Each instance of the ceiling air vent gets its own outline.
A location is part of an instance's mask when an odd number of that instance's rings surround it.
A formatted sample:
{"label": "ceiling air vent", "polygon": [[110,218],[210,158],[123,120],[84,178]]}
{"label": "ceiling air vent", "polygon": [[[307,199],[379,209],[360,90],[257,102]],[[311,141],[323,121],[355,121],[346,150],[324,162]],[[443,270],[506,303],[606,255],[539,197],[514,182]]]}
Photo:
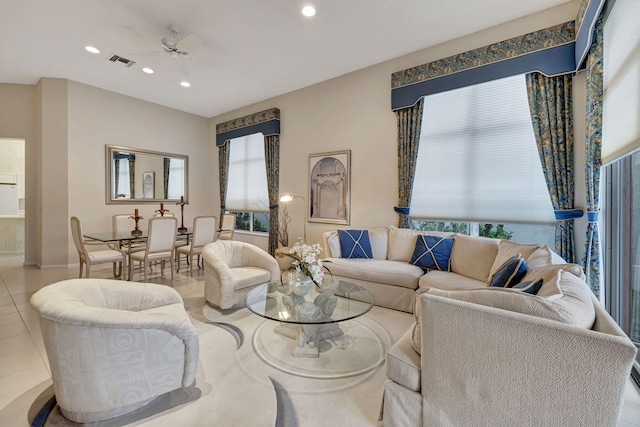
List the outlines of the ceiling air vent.
{"label": "ceiling air vent", "polygon": [[130,67],[135,64],[135,61],[133,61],[115,54],[113,54],[107,59],[111,62],[117,63],[118,62],[123,64],[127,67]]}

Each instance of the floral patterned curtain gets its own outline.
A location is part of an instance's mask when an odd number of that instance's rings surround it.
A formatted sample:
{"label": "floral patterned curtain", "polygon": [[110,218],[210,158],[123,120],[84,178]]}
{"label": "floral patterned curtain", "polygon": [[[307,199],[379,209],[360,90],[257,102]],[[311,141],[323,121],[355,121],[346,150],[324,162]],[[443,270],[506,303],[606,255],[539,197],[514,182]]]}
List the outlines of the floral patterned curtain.
{"label": "floral patterned curtain", "polygon": [[164,199],[168,199],[169,184],[170,164],[170,159],[168,158],[164,158],[163,169],[164,194]]}
{"label": "floral patterned curtain", "polygon": [[120,177],[119,178],[120,168],[120,159],[115,159],[114,161],[113,159],[114,167],[114,187],[112,190],[112,197],[114,194],[117,199],[117,197],[119,187],[119,183]]}
{"label": "floral patterned curtain", "polygon": [[227,142],[219,147],[219,186],[221,207],[220,222],[220,228],[222,228],[222,222],[224,217],[225,211],[226,198],[228,178],[229,158],[229,143]]}
{"label": "floral patterned curtain", "polygon": [[135,199],[135,155],[131,154],[129,158],[129,177],[130,197],[131,199]]}
{"label": "floral patterned curtain", "polygon": [[267,179],[269,203],[270,214],[269,233],[269,239],[268,252],[274,257],[278,244],[279,218],[279,210],[278,206],[279,196],[279,135],[264,136],[264,145]]}
{"label": "floral patterned curtain", "polygon": [[399,228],[409,228],[410,219],[409,215],[410,211],[410,205],[418,151],[424,104],[424,96],[413,106],[396,111],[397,117],[398,139],[398,194],[399,192],[398,205],[394,209],[399,215]]}
{"label": "floral patterned curtain", "polygon": [[582,216],[582,211],[574,209],[573,136],[572,92],[572,75],[568,74],[552,77],[548,77],[536,72],[526,74],[526,80],[530,110],[540,158],[551,200],[556,216],[555,243],[555,252],[571,263],[575,262],[574,233],[574,218]]}
{"label": "floral patterned curtain", "polygon": [[603,23],[602,12],[596,24],[586,66],[587,73],[586,132],[586,149],[585,153],[586,161],[586,201],[588,220],[586,236],[585,254],[582,261],[587,281],[596,296],[600,297],[600,241],[598,225],[599,207],[600,174],[601,162],[602,130],[603,96]]}

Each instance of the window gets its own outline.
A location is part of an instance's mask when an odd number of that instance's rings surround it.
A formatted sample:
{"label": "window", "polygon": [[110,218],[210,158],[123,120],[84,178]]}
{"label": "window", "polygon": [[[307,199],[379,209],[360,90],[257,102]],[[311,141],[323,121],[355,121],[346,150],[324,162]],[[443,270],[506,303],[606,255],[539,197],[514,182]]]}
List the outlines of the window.
{"label": "window", "polygon": [[187,187],[185,184],[185,178],[184,173],[186,169],[184,159],[170,158],[169,170],[169,174],[170,178],[168,181],[168,199],[180,199],[181,196],[184,196],[183,192]]}
{"label": "window", "polygon": [[438,231],[458,233],[469,235],[495,238],[509,240],[525,244],[529,243],[534,244],[546,244],[553,249],[555,240],[555,226],[551,225],[525,224],[499,224],[468,222],[434,221],[412,219],[411,224],[411,229],[434,231]]}
{"label": "window", "polygon": [[536,146],[529,110],[524,74],[427,96],[425,101],[420,143],[411,203],[411,217],[460,221],[554,224],[555,220]]}
{"label": "window", "polygon": [[[618,0],[614,2],[607,2],[604,29],[604,52],[603,143],[602,152],[603,164],[607,164],[602,170],[601,196],[603,217],[602,246],[603,262],[604,300],[607,310],[636,345],[640,348],[640,151],[640,90],[640,57],[637,52],[640,47],[640,1]],[[636,383],[640,384],[640,356],[635,363],[633,374]]]}
{"label": "window", "polygon": [[[604,300],[607,310],[636,345],[640,348],[640,151],[604,167],[602,188],[606,190],[602,194],[604,225],[602,242],[603,244]],[[635,369],[637,374],[640,365],[640,357],[637,357]]]}
{"label": "window", "polygon": [[130,188],[130,180],[129,159],[121,158],[113,161],[118,163],[119,167],[118,180],[118,184],[116,190],[116,198],[131,199]]}
{"label": "window", "polygon": [[228,182],[227,186],[226,207],[228,211],[236,214],[236,230],[242,230],[252,232],[269,232],[269,207],[264,148],[264,137],[262,133],[254,134],[230,140]]}
{"label": "window", "polygon": [[269,224],[270,214],[266,213],[242,212],[229,212],[236,215],[236,225],[235,229],[244,231],[268,233],[270,229]]}

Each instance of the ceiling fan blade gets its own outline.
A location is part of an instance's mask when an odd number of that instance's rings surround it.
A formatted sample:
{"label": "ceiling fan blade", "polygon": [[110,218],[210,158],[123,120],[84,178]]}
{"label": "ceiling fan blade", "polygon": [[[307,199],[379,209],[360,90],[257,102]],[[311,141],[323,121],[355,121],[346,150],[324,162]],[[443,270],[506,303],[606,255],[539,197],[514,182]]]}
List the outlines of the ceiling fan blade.
{"label": "ceiling fan blade", "polygon": [[195,36],[191,35],[189,35],[180,40],[177,44],[176,42],[176,47],[180,49],[181,51],[186,52],[190,52],[191,49],[195,47],[200,45],[202,42],[200,39]]}

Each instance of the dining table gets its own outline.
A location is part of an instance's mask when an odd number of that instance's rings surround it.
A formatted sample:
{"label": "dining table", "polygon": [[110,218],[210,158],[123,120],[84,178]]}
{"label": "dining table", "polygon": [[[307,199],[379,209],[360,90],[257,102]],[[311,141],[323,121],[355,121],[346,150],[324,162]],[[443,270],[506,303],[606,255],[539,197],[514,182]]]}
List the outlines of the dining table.
{"label": "dining table", "polygon": [[[127,248],[127,252],[129,255],[134,244],[138,243],[145,242],[148,236],[148,230],[139,230],[139,233],[133,234],[129,231],[93,232],[83,233],[84,238],[102,242],[106,244],[117,244],[118,248]],[[180,245],[184,244],[188,245],[193,232],[191,227],[185,229],[187,230],[178,231],[176,235],[176,241],[181,243]],[[132,272],[130,260],[127,260],[128,268],[122,270],[127,272],[126,280],[131,280]]]}

